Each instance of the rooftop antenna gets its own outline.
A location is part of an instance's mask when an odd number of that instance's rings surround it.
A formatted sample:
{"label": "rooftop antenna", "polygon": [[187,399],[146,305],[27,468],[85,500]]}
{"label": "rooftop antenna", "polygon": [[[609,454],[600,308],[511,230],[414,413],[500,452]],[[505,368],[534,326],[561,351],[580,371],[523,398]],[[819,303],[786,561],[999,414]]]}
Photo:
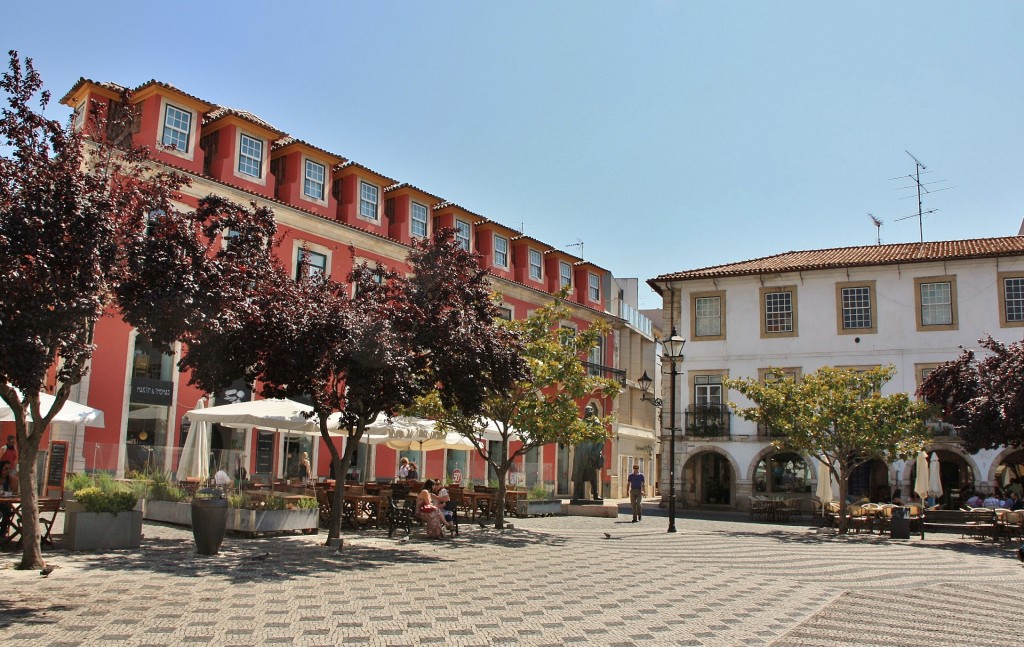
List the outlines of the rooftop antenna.
{"label": "rooftop antenna", "polygon": [[581,238],[577,238],[577,242],[572,244],[567,244],[566,247],[568,248],[575,247],[579,247],[579,255],[582,260],[584,257],[584,242]]}
{"label": "rooftop antenna", "polygon": [[[923,242],[923,216],[940,211],[936,208],[925,211],[922,205],[922,193],[928,194],[951,189],[957,187],[947,187],[928,189],[930,185],[938,184],[947,181],[943,180],[922,183],[920,177],[923,171],[927,171],[927,166],[920,161],[911,152],[904,150],[915,162],[915,172],[910,175],[891,178],[889,180],[901,180],[908,177],[913,183],[913,184],[895,189],[897,190],[912,188],[916,188],[916,193],[918,204],[918,208],[917,213],[895,219],[900,221],[915,217],[919,220],[919,228],[920,242]],[[914,196],[907,196],[903,199],[909,198]]]}
{"label": "rooftop antenna", "polygon": [[868,217],[876,228],[876,244],[880,246],[880,229],[883,224],[883,221],[879,219],[872,214],[867,212]]}

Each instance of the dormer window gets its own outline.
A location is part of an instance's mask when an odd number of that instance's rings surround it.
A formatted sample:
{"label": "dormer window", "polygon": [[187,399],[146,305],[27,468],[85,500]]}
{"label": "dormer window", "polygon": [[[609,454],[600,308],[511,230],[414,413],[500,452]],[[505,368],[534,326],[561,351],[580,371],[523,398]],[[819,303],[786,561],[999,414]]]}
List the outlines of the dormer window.
{"label": "dormer window", "polygon": [[591,301],[598,302],[600,301],[600,279],[598,275],[590,272],[588,275],[589,286],[588,284],[589,292],[589,297]]}
{"label": "dormer window", "polygon": [[263,141],[241,133],[240,141],[238,171],[244,174],[257,178],[262,178],[263,145]]}
{"label": "dormer window", "polygon": [[172,147],[176,150],[185,153],[189,152],[189,142],[191,133],[192,113],[168,103],[165,107],[165,116],[161,143],[166,147]]}
{"label": "dormer window", "polygon": [[360,191],[360,200],[359,213],[361,217],[375,221],[378,220],[379,191],[378,187],[367,182],[362,181]]}
{"label": "dormer window", "polygon": [[502,236],[494,235],[494,265],[504,268],[508,268],[508,240]]}
{"label": "dormer window", "polygon": [[427,237],[428,210],[426,206],[412,201],[411,206],[411,235],[418,237]]}
{"label": "dormer window", "polygon": [[466,252],[471,251],[471,247],[470,243],[471,239],[470,234],[470,224],[461,220],[456,220],[456,233],[455,235],[456,241]]}
{"label": "dormer window", "polygon": [[560,288],[568,286],[572,287],[572,268],[570,264],[566,262],[559,262],[559,275],[560,282],[559,284]]}
{"label": "dormer window", "polygon": [[317,201],[323,201],[325,194],[325,180],[326,168],[324,165],[306,158],[305,163],[303,192],[305,196]]}
{"label": "dormer window", "polygon": [[531,279],[539,281],[542,280],[543,275],[542,264],[542,255],[540,251],[531,249],[529,251],[529,275]]}

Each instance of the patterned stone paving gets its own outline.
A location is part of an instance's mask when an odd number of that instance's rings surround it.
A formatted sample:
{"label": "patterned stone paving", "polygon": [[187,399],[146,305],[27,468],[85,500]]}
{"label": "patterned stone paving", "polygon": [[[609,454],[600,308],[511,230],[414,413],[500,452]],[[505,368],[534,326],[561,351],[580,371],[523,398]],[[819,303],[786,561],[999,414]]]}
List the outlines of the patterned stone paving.
{"label": "patterned stone paving", "polygon": [[[739,520],[680,518],[678,534],[666,534],[666,519],[649,514],[637,525],[621,514],[618,519],[571,517],[513,520],[516,529],[499,532],[466,524],[458,538],[433,543],[417,532],[408,542],[389,539],[380,531],[346,534],[343,553],[318,545],[322,537],[296,536],[253,539],[229,536],[219,556],[196,556],[189,530],[147,523],[143,550],[102,553],[51,552],[47,558],[60,567],[49,577],[12,570],[0,572],[0,643],[14,645],[430,645],[788,645],[1003,645],[1018,642],[1003,629],[1024,602],[1024,570],[1008,546],[984,544],[954,535],[930,535],[927,540],[893,541],[874,535],[840,537],[817,534],[806,527],[746,523]],[[16,555],[0,556],[8,569]]]}

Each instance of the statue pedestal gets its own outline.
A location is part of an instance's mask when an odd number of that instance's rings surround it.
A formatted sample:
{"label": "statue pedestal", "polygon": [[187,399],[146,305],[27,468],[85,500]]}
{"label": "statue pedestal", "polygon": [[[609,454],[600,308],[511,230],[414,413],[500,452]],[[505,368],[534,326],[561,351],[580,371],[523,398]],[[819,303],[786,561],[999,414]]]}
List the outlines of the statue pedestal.
{"label": "statue pedestal", "polygon": [[606,504],[602,501],[598,500],[577,500],[573,499],[566,507],[566,514],[573,516],[583,516],[613,518],[618,517],[619,512],[617,504]]}

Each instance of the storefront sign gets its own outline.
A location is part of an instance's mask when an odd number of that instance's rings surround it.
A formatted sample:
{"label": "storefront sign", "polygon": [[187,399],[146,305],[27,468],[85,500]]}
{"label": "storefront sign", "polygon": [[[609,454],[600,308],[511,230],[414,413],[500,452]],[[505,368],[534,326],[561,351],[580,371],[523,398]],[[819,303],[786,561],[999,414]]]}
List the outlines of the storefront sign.
{"label": "storefront sign", "polygon": [[133,378],[131,385],[131,390],[130,401],[134,403],[170,406],[172,403],[173,383],[169,381],[158,380],[142,378]]}

